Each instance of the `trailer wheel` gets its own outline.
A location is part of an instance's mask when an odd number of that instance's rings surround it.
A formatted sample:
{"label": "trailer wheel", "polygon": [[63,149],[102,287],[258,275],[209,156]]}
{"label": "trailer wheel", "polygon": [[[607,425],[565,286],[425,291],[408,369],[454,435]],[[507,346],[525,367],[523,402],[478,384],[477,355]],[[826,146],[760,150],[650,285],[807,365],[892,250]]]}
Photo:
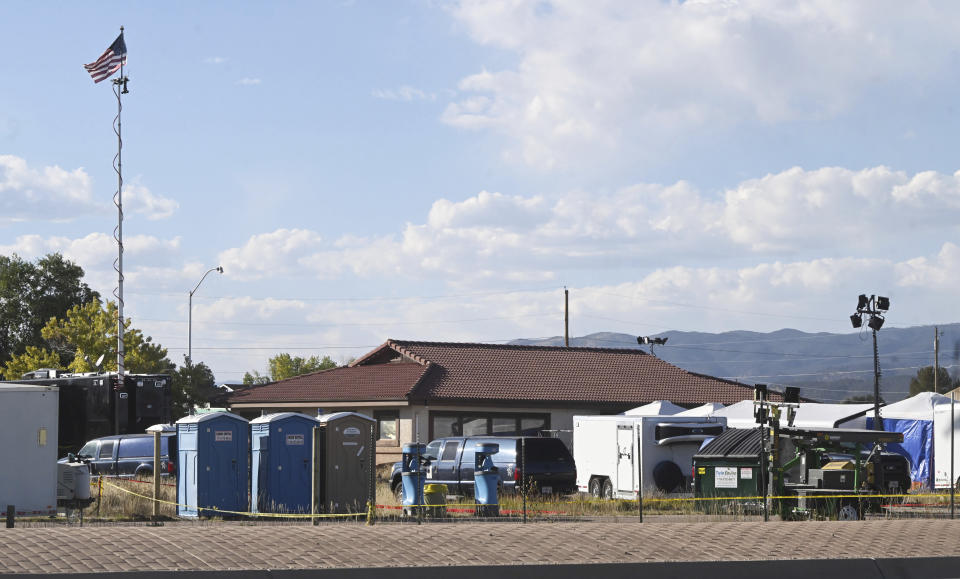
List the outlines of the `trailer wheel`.
{"label": "trailer wheel", "polygon": [[861,518],[860,512],[857,504],[855,501],[847,500],[842,503],[837,512],[837,520],[844,521],[855,521]]}
{"label": "trailer wheel", "polygon": [[614,499],[613,494],[613,487],[612,482],[608,479],[604,479],[602,489],[602,498],[610,500]]}
{"label": "trailer wheel", "polygon": [[589,482],[589,493],[592,497],[597,498],[601,498],[602,494],[602,482],[600,477],[592,477]]}

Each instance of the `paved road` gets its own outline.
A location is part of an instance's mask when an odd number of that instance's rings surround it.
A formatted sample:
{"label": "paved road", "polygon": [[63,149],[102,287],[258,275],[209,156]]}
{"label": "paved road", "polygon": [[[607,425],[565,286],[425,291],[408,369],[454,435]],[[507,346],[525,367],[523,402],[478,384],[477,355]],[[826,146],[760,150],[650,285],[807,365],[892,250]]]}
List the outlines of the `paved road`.
{"label": "paved road", "polygon": [[71,526],[0,529],[0,573],[13,574],[127,572],[148,570],[169,571],[286,570],[507,565],[574,565],[615,563],[805,560],[832,560],[960,557],[960,520],[885,520],[848,522],[539,523],[464,523],[380,524],[370,527],[354,523],[312,525],[253,525],[238,523],[168,524],[162,527],[102,526]]}

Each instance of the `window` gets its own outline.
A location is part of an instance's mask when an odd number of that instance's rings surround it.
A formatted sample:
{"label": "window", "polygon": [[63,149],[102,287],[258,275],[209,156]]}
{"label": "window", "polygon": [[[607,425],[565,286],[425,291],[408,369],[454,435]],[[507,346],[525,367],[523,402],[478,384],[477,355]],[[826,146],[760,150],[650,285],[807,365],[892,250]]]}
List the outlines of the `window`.
{"label": "window", "polygon": [[449,441],[444,445],[443,453],[440,460],[453,460],[456,458],[459,445],[459,441]]}
{"label": "window", "polygon": [[85,444],[76,455],[81,456],[95,457],[97,454],[98,441],[90,441]]}
{"label": "window", "polygon": [[462,431],[464,436],[479,436],[489,434],[490,430],[489,429],[488,419],[485,417],[470,416],[462,418]]}
{"label": "window", "polygon": [[391,440],[396,441],[398,438],[398,430],[399,412],[394,410],[374,411],[374,418],[377,424],[377,440]]}
{"label": "window", "polygon": [[108,459],[112,458],[115,441],[111,440],[109,441],[104,441],[101,443],[100,450],[98,456],[99,459]]}
{"label": "window", "polygon": [[118,454],[118,458],[145,457],[153,455],[153,441],[152,437],[134,437],[121,439],[119,443]]}
{"label": "window", "polygon": [[480,436],[487,435],[510,436],[527,435],[537,436],[541,431],[550,429],[550,415],[546,413],[537,414],[502,413],[460,412],[439,411],[430,413],[430,438],[436,438],[454,436]]}
{"label": "window", "polygon": [[433,441],[426,445],[425,450],[423,456],[431,460],[437,460],[439,453],[441,441]]}

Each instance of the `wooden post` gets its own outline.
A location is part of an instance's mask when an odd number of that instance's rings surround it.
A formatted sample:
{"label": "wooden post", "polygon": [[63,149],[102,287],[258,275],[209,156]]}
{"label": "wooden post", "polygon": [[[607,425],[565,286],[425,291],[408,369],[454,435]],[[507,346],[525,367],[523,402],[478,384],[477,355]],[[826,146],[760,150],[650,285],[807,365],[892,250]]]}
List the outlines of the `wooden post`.
{"label": "wooden post", "polygon": [[156,523],[159,519],[160,493],[161,456],[161,431],[158,430],[154,432],[154,442],[153,495],[153,519]]}

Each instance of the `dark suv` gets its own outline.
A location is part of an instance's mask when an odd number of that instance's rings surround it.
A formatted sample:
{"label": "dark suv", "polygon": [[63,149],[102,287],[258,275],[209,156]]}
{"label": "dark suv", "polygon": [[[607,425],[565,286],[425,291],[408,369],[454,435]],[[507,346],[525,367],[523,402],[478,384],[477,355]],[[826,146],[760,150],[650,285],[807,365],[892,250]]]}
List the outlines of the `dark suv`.
{"label": "dark suv", "polygon": [[[150,476],[153,472],[154,450],[154,434],[127,434],[101,437],[87,442],[78,453],[76,457],[90,461],[90,475],[133,477]],[[176,454],[176,433],[164,431],[161,435],[161,456],[160,475],[165,476],[174,474]]]}
{"label": "dark suv", "polygon": [[[426,467],[426,483],[446,484],[451,494],[472,495],[474,483],[475,449],[477,443],[499,443],[499,452],[492,456],[492,460],[499,470],[502,489],[507,492],[516,491],[518,483],[522,480],[528,485],[528,491],[544,494],[568,494],[576,491],[576,471],[573,458],[561,439],[537,437],[506,437],[479,436],[475,437],[448,437],[435,440],[426,445],[424,455],[429,462]],[[394,464],[391,476],[391,487],[395,494],[400,497],[401,477],[401,463]]]}

